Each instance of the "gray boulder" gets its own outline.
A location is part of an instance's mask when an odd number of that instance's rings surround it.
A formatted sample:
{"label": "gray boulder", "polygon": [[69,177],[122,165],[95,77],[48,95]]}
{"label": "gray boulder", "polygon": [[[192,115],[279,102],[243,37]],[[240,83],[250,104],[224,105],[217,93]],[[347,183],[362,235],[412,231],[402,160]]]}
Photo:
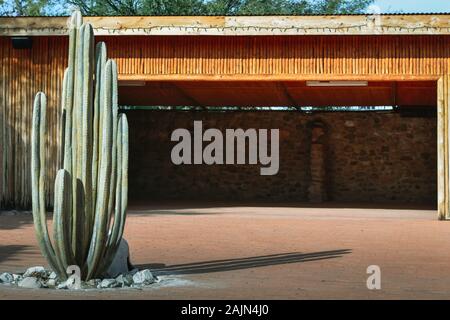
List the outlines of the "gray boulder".
{"label": "gray boulder", "polygon": [[18,286],[24,288],[35,289],[42,288],[43,286],[39,279],[35,277],[26,277],[19,281]]}
{"label": "gray boulder", "polygon": [[55,288],[60,289],[76,290],[81,289],[81,283],[78,283],[78,282],[75,277],[69,277],[67,280],[61,283]]}
{"label": "gray boulder", "polygon": [[106,273],[106,277],[110,278],[114,278],[121,274],[127,274],[130,269],[130,261],[129,246],[126,240],[122,238],[115,256],[110,267],[108,269]]}
{"label": "gray boulder", "polygon": [[55,279],[50,279],[44,284],[48,287],[52,287],[52,288],[57,286],[57,280]]}
{"label": "gray boulder", "polygon": [[97,286],[100,288],[114,288],[119,287],[122,285],[119,283],[114,279],[103,279],[99,285]]}
{"label": "gray boulder", "polygon": [[133,277],[131,274],[127,274],[123,275],[122,274],[117,277],[116,278],[117,283],[118,283],[123,287],[128,287],[132,285],[133,283]]}
{"label": "gray boulder", "polygon": [[23,276],[19,274],[12,274],[14,282],[18,282],[22,280],[23,278]]}
{"label": "gray boulder", "polygon": [[14,278],[12,274],[5,272],[0,275],[0,283],[8,284],[13,282],[14,280]]}
{"label": "gray boulder", "polygon": [[141,285],[148,285],[153,283],[156,282],[156,279],[150,271],[149,269],[146,269],[135,273],[133,276],[133,280],[134,284]]}
{"label": "gray boulder", "polygon": [[89,288],[96,288],[100,285],[101,281],[100,279],[91,279],[86,282],[85,281],[85,285]]}
{"label": "gray boulder", "polygon": [[23,278],[31,277],[35,277],[40,278],[46,277],[47,273],[47,272],[44,267],[40,266],[35,266],[37,267],[32,267],[27,269],[25,273],[23,274]]}

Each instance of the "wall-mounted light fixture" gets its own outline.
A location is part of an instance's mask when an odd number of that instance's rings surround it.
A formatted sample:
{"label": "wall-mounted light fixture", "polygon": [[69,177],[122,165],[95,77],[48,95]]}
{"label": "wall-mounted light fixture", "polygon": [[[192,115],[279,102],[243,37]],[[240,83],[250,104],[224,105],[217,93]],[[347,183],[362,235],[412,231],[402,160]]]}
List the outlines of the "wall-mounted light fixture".
{"label": "wall-mounted light fixture", "polygon": [[23,36],[14,36],[16,37],[11,37],[12,45],[14,49],[31,49],[32,47],[32,39],[31,37]]}
{"label": "wall-mounted light fixture", "polygon": [[368,81],[308,81],[307,80],[306,85],[310,87],[359,87],[368,86]]}
{"label": "wall-mounted light fixture", "polygon": [[118,82],[119,86],[128,86],[139,87],[147,85],[145,81],[141,81],[125,80],[119,80]]}

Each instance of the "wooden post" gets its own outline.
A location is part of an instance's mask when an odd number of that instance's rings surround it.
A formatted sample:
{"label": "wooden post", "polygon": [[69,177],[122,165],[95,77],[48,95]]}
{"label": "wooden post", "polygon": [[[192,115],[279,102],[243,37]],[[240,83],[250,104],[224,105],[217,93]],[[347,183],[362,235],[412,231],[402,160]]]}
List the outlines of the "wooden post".
{"label": "wooden post", "polygon": [[450,75],[446,75],[439,79],[438,84],[438,113],[437,117],[438,123],[438,131],[437,135],[438,139],[437,146],[438,144],[438,175],[437,179],[438,183],[438,216],[440,220],[446,220],[450,218],[449,205],[449,183],[450,179],[449,160],[449,151],[450,139],[448,126],[450,122],[449,102],[450,98],[449,89]]}

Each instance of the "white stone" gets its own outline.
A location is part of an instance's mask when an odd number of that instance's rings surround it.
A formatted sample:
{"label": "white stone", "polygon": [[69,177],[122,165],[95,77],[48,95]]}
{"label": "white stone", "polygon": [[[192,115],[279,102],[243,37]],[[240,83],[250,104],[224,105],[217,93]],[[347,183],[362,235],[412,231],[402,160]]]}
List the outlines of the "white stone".
{"label": "white stone", "polygon": [[128,267],[129,257],[129,246],[127,242],[124,238],[122,238],[120,243],[116,254],[111,264],[106,273],[106,276],[109,277],[114,278],[121,274],[123,274],[128,273],[129,269]]}
{"label": "white stone", "polygon": [[12,274],[8,273],[5,272],[0,275],[0,283],[12,283],[14,280],[14,278]]}
{"label": "white stone", "polygon": [[101,280],[97,279],[92,279],[88,280],[85,284],[90,287],[94,287],[94,288],[98,286],[101,282]]}
{"label": "white stone", "polygon": [[20,287],[34,289],[40,288],[42,287],[42,283],[35,277],[26,277],[19,281],[18,286]]}
{"label": "white stone", "polygon": [[121,273],[116,279],[116,280],[121,286],[126,287],[130,287],[133,282],[133,276],[130,274],[122,275]]}
{"label": "white stone", "polygon": [[57,289],[63,289],[76,290],[81,289],[81,284],[77,283],[75,277],[69,277],[67,280],[61,283],[57,286]]}
{"label": "white stone", "polygon": [[14,283],[15,282],[17,282],[22,280],[23,278],[23,276],[19,274],[13,274]]}
{"label": "white stone", "polygon": [[147,285],[155,282],[155,279],[150,270],[146,269],[133,274],[133,280],[134,284],[143,285]]}
{"label": "white stone", "polygon": [[114,279],[103,279],[99,285],[99,288],[112,288],[119,287],[122,285],[119,283]]}
{"label": "white stone", "polygon": [[35,266],[37,267],[32,267],[27,269],[25,273],[23,275],[24,278],[29,277],[42,277],[46,275],[46,271],[44,267],[40,266]]}
{"label": "white stone", "polygon": [[49,279],[46,283],[47,286],[51,287],[55,287],[57,284],[56,279]]}

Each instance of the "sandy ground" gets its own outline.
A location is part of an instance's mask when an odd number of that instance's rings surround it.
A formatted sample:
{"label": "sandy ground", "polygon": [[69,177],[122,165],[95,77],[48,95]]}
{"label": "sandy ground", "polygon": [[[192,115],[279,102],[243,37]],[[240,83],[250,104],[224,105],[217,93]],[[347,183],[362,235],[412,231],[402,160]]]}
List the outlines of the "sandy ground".
{"label": "sandy ground", "polygon": [[[282,207],[228,206],[213,205],[193,206],[180,206],[130,207],[125,236],[130,245],[133,263],[142,268],[149,267],[163,280],[153,288],[142,290],[119,290],[72,292],[46,289],[32,290],[0,286],[0,299],[40,298],[53,299],[314,299],[450,299],[450,223],[436,221],[436,210],[414,209],[327,208],[301,208],[287,205]],[[31,217],[22,214],[13,216],[0,215],[0,271],[23,271],[26,267],[46,264],[37,249]],[[369,291],[366,286],[368,265],[380,265],[382,290]]]}

